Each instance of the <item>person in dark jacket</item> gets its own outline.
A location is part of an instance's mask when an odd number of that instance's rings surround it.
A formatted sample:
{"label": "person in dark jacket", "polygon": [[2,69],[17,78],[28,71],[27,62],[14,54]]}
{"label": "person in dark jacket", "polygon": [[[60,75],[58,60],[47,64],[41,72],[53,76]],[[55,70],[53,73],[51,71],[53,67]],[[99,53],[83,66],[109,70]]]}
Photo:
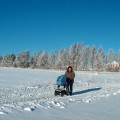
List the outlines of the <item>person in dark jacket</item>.
{"label": "person in dark jacket", "polygon": [[74,80],[75,76],[75,74],[72,67],[70,65],[67,69],[66,73],[65,73],[67,84],[67,90],[69,91],[70,97],[72,95],[73,87]]}

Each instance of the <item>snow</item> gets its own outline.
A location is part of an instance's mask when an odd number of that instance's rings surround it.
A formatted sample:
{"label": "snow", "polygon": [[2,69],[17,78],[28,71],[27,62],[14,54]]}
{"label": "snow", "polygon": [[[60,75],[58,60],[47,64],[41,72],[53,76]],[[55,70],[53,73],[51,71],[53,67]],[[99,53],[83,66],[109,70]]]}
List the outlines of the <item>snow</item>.
{"label": "snow", "polygon": [[24,108],[25,111],[29,111],[30,112],[36,109],[32,108],[26,108],[28,107]]}
{"label": "snow", "polygon": [[56,85],[55,85],[57,77],[65,73],[65,71],[45,70],[29,69],[13,68],[9,68],[1,67],[0,70],[0,120],[14,120],[12,119],[20,120],[24,120],[43,119],[41,120],[55,119],[62,120],[60,119],[67,120],[65,119],[71,120],[75,119],[76,120],[81,120],[79,119],[86,120],[99,120],[103,119],[108,120],[119,120],[120,114],[119,116],[120,106],[119,100],[120,98],[120,73],[113,73],[101,72],[98,74],[97,72],[87,71],[82,72],[78,71],[75,72],[76,76],[74,85],[73,96],[67,96],[61,97],[59,96],[55,97],[54,95],[54,91],[56,87]]}

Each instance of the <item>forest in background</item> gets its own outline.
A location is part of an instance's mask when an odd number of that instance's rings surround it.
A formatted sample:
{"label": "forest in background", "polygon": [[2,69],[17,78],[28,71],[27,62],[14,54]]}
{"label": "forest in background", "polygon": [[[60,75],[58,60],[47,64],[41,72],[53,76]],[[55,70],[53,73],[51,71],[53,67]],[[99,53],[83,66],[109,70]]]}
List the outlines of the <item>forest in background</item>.
{"label": "forest in background", "polygon": [[55,50],[48,53],[47,51],[43,51],[41,50],[33,53],[35,54],[31,55],[30,54],[29,50],[27,50],[23,51],[16,55],[17,54],[7,54],[4,56],[0,55],[0,66],[7,67],[16,67],[27,68],[31,68],[36,69],[34,68],[43,69],[66,69],[67,66],[71,65],[74,69],[75,70],[96,70],[103,71],[106,69],[106,65],[111,62],[115,61],[120,64],[120,49],[116,54],[113,49],[109,49],[108,53],[105,53],[102,46],[101,46],[98,48],[95,47],[97,46],[88,47],[90,46],[78,43],[75,43],[68,48],[64,48],[59,51]]}

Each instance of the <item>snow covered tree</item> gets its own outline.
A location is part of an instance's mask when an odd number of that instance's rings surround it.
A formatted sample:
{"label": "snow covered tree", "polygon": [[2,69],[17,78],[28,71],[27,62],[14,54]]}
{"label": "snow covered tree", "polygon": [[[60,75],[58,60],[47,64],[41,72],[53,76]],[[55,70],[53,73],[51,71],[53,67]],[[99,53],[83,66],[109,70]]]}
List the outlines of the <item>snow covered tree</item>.
{"label": "snow covered tree", "polygon": [[52,52],[48,54],[48,68],[51,69],[56,68],[55,64],[57,60],[58,52],[56,51],[52,51]]}
{"label": "snow covered tree", "polygon": [[86,45],[77,43],[75,43],[68,48],[64,48],[59,51],[53,51],[49,53],[45,52],[47,51],[43,51],[35,52],[31,57],[29,51],[25,51],[21,52],[17,55],[17,59],[16,56],[13,54],[8,54],[4,56],[5,57],[0,56],[0,65],[3,66],[8,66],[21,67],[26,68],[30,66],[32,68],[52,69],[66,69],[66,67],[70,65],[71,66],[76,70],[90,70],[91,68],[95,70],[99,70],[97,69],[103,70],[103,68],[106,68],[108,62],[109,63],[110,63],[114,61],[118,62],[120,65],[120,49],[119,51],[116,55],[112,49],[109,50],[108,54],[105,54],[102,47],[100,46],[97,51],[95,46],[92,46],[91,48]]}
{"label": "snow covered tree", "polygon": [[9,54],[5,55],[2,61],[2,66],[10,67],[14,65],[14,60],[15,62],[16,56],[13,54]]}
{"label": "snow covered tree", "polygon": [[120,49],[117,54],[117,61],[120,65]]}
{"label": "snow covered tree", "polygon": [[3,58],[0,54],[0,67],[3,59]]}
{"label": "snow covered tree", "polygon": [[57,56],[57,58],[55,62],[55,65],[58,70],[61,70],[62,68],[62,63],[60,51]]}
{"label": "snow covered tree", "polygon": [[42,51],[42,52],[38,57],[37,65],[38,67],[43,69],[48,68],[47,64],[48,66],[48,55],[46,51]]}
{"label": "snow covered tree", "polygon": [[30,64],[31,68],[34,68],[32,69],[37,68],[39,67],[37,65],[39,53],[35,52],[34,53],[32,57],[31,56]]}
{"label": "snow covered tree", "polygon": [[106,71],[113,72],[119,72],[120,67],[119,63],[118,63],[115,61],[112,62],[107,64]]}
{"label": "snow covered tree", "polygon": [[96,55],[97,64],[97,68],[99,71],[102,67],[105,61],[105,54],[104,54],[102,46],[100,46]]}
{"label": "snow covered tree", "polygon": [[82,58],[81,65],[82,69],[86,70],[88,66],[89,60],[90,50],[88,46],[84,46],[82,52],[83,50],[82,54]]}
{"label": "snow covered tree", "polygon": [[113,50],[111,49],[110,49],[107,56],[107,63],[110,63],[114,61],[117,61],[117,57]]}
{"label": "snow covered tree", "polygon": [[94,46],[92,47],[90,53],[91,51],[90,60],[90,64],[93,70],[97,64],[96,55],[96,47]]}
{"label": "snow covered tree", "polygon": [[69,63],[72,67],[73,66],[74,69],[77,69],[77,64],[79,60],[80,56],[79,58],[80,54],[79,55],[80,51],[80,44],[74,44],[70,47],[69,52]]}
{"label": "snow covered tree", "polygon": [[61,67],[62,69],[66,69],[66,68],[69,64],[69,60],[68,62],[69,58],[68,50],[66,49],[62,49],[59,54],[59,58],[58,62],[61,63]]}
{"label": "snow covered tree", "polygon": [[28,68],[29,66],[30,58],[30,54],[28,50],[25,51],[21,52],[20,52],[17,57],[16,61],[16,65],[17,67]]}

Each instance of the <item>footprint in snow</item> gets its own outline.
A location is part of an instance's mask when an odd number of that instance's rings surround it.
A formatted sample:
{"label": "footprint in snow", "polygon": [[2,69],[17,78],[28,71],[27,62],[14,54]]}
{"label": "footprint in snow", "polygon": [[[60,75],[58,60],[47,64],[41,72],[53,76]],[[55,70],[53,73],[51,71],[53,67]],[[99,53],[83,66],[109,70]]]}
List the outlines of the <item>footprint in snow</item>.
{"label": "footprint in snow", "polygon": [[113,93],[113,95],[117,95],[117,93]]}
{"label": "footprint in snow", "polygon": [[28,107],[24,108],[24,112],[25,111],[31,112],[35,110],[35,108],[31,108]]}
{"label": "footprint in snow", "polygon": [[1,110],[0,115],[6,115],[8,113],[6,113],[2,111]]}
{"label": "footprint in snow", "polygon": [[62,104],[61,106],[61,103],[53,101],[50,102],[52,103],[54,107],[58,107],[62,109],[65,108]]}
{"label": "footprint in snow", "polygon": [[86,100],[86,103],[90,103],[91,102],[90,98],[89,100]]}

